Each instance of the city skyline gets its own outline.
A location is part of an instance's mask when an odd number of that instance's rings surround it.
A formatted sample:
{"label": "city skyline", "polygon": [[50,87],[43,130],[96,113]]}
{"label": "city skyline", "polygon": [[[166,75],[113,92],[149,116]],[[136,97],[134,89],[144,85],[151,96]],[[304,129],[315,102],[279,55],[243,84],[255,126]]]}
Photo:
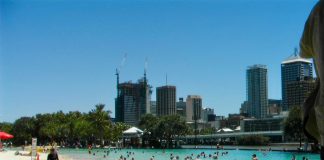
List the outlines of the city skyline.
{"label": "city skyline", "polygon": [[[78,110],[85,113],[97,103],[103,103],[114,113],[114,100],[116,96],[116,85],[115,68],[118,68],[126,51],[127,59],[120,71],[121,82],[142,78],[145,66],[145,59],[148,59],[147,77],[149,82],[154,88],[165,84],[165,75],[168,74],[168,83],[177,86],[177,98],[194,94],[202,96],[204,107],[214,108],[216,115],[226,115],[230,113],[238,113],[241,104],[245,99],[245,71],[247,66],[255,64],[264,64],[268,66],[269,73],[269,99],[281,99],[281,81],[280,66],[281,62],[292,54],[299,41],[305,20],[316,1],[268,1],[262,2],[254,1],[233,3],[224,1],[214,2],[210,1],[185,3],[181,1],[169,2],[155,2],[141,1],[135,4],[129,1],[119,2],[98,1],[91,3],[85,0],[78,4],[71,2],[66,2],[64,7],[60,6],[58,2],[48,1],[44,2],[36,1],[29,3],[21,1],[17,2],[6,0],[0,2],[0,33],[0,121],[13,121],[22,116],[32,116],[37,113],[54,112],[61,110],[65,112]],[[154,91],[151,99],[156,100]],[[277,13],[272,12],[276,8]]]}

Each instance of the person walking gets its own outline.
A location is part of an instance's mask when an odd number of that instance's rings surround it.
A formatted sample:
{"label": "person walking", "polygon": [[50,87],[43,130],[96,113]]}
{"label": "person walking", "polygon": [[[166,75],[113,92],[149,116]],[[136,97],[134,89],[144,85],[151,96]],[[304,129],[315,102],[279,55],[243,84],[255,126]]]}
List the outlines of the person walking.
{"label": "person walking", "polygon": [[52,148],[51,147],[50,152],[48,155],[47,160],[59,160],[58,155],[54,148]]}
{"label": "person walking", "polygon": [[310,95],[306,100],[304,104],[304,118],[303,123],[305,135],[309,138],[317,140],[321,146],[321,159],[324,160],[324,0],[320,0],[315,6],[311,12],[305,24],[304,31],[302,37],[300,41],[300,56],[304,58],[313,58],[316,72],[317,76],[317,87]]}

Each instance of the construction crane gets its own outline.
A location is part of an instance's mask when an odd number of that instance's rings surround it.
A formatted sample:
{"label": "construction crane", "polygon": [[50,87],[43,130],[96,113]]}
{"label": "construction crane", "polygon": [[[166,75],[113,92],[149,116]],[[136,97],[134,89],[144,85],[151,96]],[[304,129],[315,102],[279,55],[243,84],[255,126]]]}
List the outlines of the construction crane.
{"label": "construction crane", "polygon": [[120,71],[121,69],[124,65],[126,61],[127,57],[127,53],[125,53],[123,58],[118,68],[116,68],[116,73],[115,74],[117,77],[117,95],[118,93],[119,79]]}

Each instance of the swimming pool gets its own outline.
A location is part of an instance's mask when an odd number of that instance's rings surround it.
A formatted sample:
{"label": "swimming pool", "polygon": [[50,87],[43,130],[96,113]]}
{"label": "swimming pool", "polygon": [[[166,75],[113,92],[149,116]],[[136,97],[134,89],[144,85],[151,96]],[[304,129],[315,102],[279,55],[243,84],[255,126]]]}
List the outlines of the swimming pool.
{"label": "swimming pool", "polygon": [[[200,157],[200,160],[204,160],[204,159],[208,160],[213,158],[209,158],[209,154],[213,155],[217,150],[219,153],[219,160],[251,160],[252,154],[256,154],[259,160],[290,160],[294,154],[298,160],[302,160],[302,157],[306,157],[310,160],[320,160],[319,154],[301,153],[281,152],[277,151],[263,152],[259,151],[247,150],[226,150],[204,149],[168,149],[164,151],[159,149],[125,149],[113,151],[110,151],[108,157],[106,151],[109,149],[94,149],[90,155],[87,149],[62,149],[58,152],[61,154],[72,158],[76,160],[117,160],[121,155],[129,160],[133,158],[136,160],[149,160],[153,155],[155,160],[170,160],[170,155],[179,156],[179,159],[182,160],[187,156],[194,155],[193,158],[195,159],[197,155],[203,152],[206,154],[206,158]],[[127,152],[135,153],[128,157]],[[228,154],[222,156],[222,152],[228,152]],[[104,159],[104,154],[106,156]]]}

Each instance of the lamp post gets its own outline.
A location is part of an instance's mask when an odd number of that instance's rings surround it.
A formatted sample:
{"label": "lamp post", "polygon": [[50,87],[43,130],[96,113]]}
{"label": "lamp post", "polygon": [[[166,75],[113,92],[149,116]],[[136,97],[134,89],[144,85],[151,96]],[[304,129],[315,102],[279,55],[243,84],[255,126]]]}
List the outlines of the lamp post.
{"label": "lamp post", "polygon": [[[302,121],[300,121],[299,130],[299,148],[301,148],[302,144],[302,133],[300,132],[304,131],[302,129]],[[299,87],[300,91],[299,89],[299,93],[303,93],[303,87],[300,83]],[[299,100],[300,103],[301,99],[300,101],[302,95],[299,94],[299,98],[298,96]],[[301,110],[301,106],[297,106],[300,107]]]}

